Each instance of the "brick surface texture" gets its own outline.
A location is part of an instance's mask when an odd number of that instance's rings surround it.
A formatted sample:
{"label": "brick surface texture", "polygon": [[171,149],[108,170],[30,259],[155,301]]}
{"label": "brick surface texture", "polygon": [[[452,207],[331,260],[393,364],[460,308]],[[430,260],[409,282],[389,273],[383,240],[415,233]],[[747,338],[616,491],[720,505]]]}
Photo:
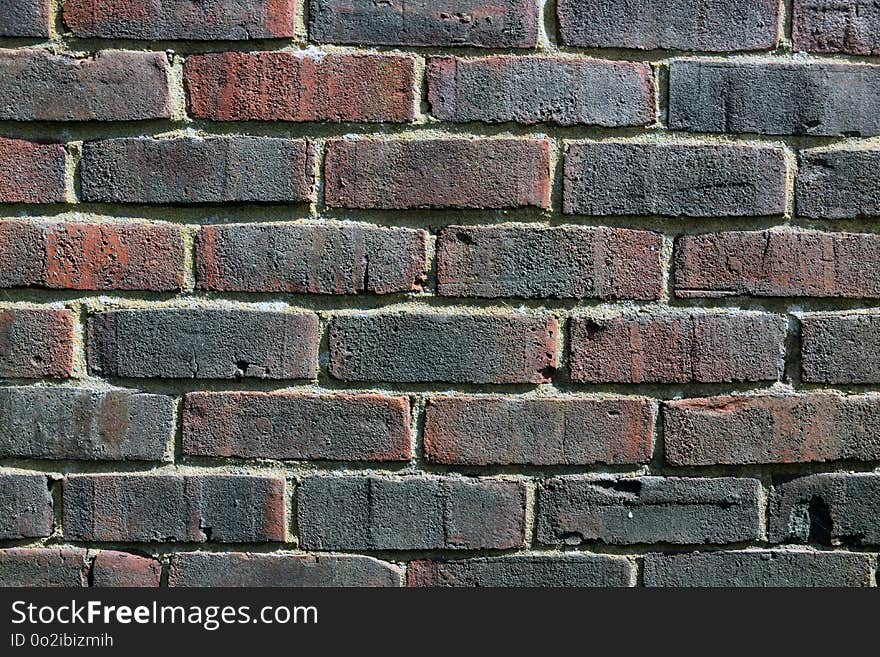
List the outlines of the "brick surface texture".
{"label": "brick surface texture", "polygon": [[102,0],[0,0],[0,586],[123,587],[684,587],[877,587],[880,538],[880,7],[864,0]]}

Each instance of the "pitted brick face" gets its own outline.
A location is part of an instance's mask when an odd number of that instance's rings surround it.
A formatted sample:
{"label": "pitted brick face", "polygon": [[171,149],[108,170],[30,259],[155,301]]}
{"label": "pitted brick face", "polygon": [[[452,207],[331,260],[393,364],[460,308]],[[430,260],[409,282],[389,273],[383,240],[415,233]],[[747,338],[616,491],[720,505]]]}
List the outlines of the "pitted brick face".
{"label": "pitted brick face", "polygon": [[24,140],[0,138],[0,203],[23,203],[42,204],[59,203],[67,200],[66,179],[66,166],[67,154],[62,144],[41,144]]}
{"label": "pitted brick face", "polygon": [[53,501],[49,489],[49,481],[46,476],[0,472],[0,540],[13,540],[46,537],[52,533],[53,523]]}
{"label": "pitted brick face", "polygon": [[93,586],[98,587],[130,588],[141,587],[159,587],[162,571],[161,563],[155,559],[121,552],[107,551],[101,551],[95,558],[92,568]]}
{"label": "pitted brick face", "polygon": [[875,3],[858,0],[795,0],[793,5],[792,36],[793,45],[798,50],[820,53],[839,53],[866,56],[877,56],[880,52],[880,7]]}
{"label": "pitted brick face", "polygon": [[0,37],[47,37],[50,33],[51,0],[0,0]]}
{"label": "pitted brick face", "polygon": [[58,587],[75,588],[88,586],[89,565],[86,550],[67,548],[11,548],[0,550],[0,582],[6,587]]}
{"label": "pitted brick face", "polygon": [[74,346],[74,316],[69,310],[21,309],[0,310],[0,376],[12,378],[68,378],[73,372]]}

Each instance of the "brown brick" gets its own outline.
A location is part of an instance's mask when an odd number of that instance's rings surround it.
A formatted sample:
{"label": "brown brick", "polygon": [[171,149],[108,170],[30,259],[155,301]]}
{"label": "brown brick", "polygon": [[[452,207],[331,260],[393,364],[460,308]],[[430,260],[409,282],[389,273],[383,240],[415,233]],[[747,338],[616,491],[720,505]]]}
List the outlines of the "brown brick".
{"label": "brown brick", "polygon": [[492,397],[440,397],[431,399],[426,408],[424,447],[426,460],[434,463],[470,465],[589,465],[599,463],[616,465],[646,463],[651,460],[654,413],[650,402],[639,398],[599,399],[549,398],[524,399]]}
{"label": "brown brick", "polygon": [[185,66],[185,78],[191,114],[195,117],[221,121],[298,121],[363,122],[406,122],[413,119],[415,108],[415,59],[409,56],[387,55],[304,55],[294,52],[245,53],[231,52],[189,56]]}
{"label": "brown brick", "polygon": [[279,459],[308,459],[354,461],[405,461],[411,459],[410,413],[409,400],[405,397],[386,397],[374,394],[354,395],[315,395],[272,393],[191,393],[186,396],[183,414],[183,452],[187,455]]}
{"label": "brown brick", "polygon": [[571,379],[583,383],[722,383],[777,380],[782,372],[786,323],[783,317],[760,313],[737,312],[673,312],[634,316],[581,317],[572,319],[570,331],[571,341]]}
{"label": "brown brick", "polygon": [[0,309],[0,376],[15,378],[65,378],[71,376],[73,367],[74,315],[67,310],[33,309]]}
{"label": "brown brick", "polygon": [[880,273],[875,265],[880,259],[880,236],[871,234],[833,233],[773,230],[758,232],[725,232],[681,237],[677,242],[675,250],[675,294],[681,298],[738,296],[745,295],[761,297],[817,297],[880,298]]}
{"label": "brown brick", "polygon": [[144,557],[126,553],[110,551],[101,551],[95,558],[92,569],[93,586],[98,587],[130,588],[139,587],[159,587],[162,569],[160,563],[156,559]]}
{"label": "brown brick", "polygon": [[468,209],[517,208],[531,206],[547,208],[550,202],[550,154],[548,141],[527,139],[437,139],[415,140],[391,139],[348,139],[329,141],[326,159],[326,179],[325,202],[332,207],[379,209],[455,208]]}
{"label": "brown brick", "polygon": [[841,396],[830,394],[804,394],[800,395],[769,395],[692,399],[667,403],[664,413],[665,458],[673,465],[692,465],[790,463],[821,462],[839,460],[880,460],[880,397],[875,395]]}
{"label": "brown brick", "polygon": [[59,203],[67,200],[66,183],[66,152],[63,146],[58,144],[39,144],[23,140],[0,138],[0,203],[29,203],[38,204]]}
{"label": "brown brick", "polygon": [[63,548],[12,548],[0,550],[0,587],[87,587],[89,567],[86,550]]}

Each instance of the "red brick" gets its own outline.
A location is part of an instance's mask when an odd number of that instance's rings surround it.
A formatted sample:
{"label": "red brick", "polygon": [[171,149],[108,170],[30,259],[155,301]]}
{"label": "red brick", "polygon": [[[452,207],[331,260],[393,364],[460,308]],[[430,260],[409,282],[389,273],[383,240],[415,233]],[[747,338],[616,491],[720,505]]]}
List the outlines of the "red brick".
{"label": "red brick", "polygon": [[525,139],[429,139],[423,140],[347,139],[330,141],[326,158],[326,181],[325,200],[328,206],[370,209],[465,208],[489,208],[550,207],[550,154],[548,141]]}
{"label": "red brick", "polygon": [[819,297],[880,298],[880,272],[875,264],[880,260],[880,236],[871,234],[827,233],[808,231],[773,231],[756,232],[726,232],[681,237],[675,247],[675,295],[684,298],[750,295],[761,297]]}
{"label": "red brick", "polygon": [[664,413],[665,458],[673,465],[689,465],[799,463],[851,460],[873,461],[880,458],[880,397],[872,395],[846,397],[832,394],[805,394],[801,395],[769,395],[692,399],[667,403]]}
{"label": "red brick", "polygon": [[571,379],[583,383],[722,383],[777,380],[782,372],[786,323],[783,317],[753,312],[672,312],[637,316],[578,317],[571,321]]}
{"label": "red brick", "polygon": [[95,558],[92,569],[92,576],[93,586],[98,587],[132,588],[137,587],[158,587],[160,583],[162,567],[156,559],[144,557],[126,553],[110,551],[101,551]]}
{"label": "red brick", "polygon": [[63,548],[11,548],[0,550],[0,585],[11,587],[87,587],[89,567],[86,550]]}
{"label": "red brick", "polygon": [[437,247],[437,286],[439,295],[460,297],[587,298],[654,300],[659,298],[664,286],[660,260],[663,236],[652,232],[613,228],[470,227],[451,226],[440,230]]}
{"label": "red brick", "polygon": [[24,50],[0,50],[0,96],[5,100],[0,106],[0,120],[29,121],[126,121],[171,118],[173,112],[170,87],[171,69],[165,53],[155,53],[111,50],[101,51],[87,58],[53,54],[45,50],[28,49]]}
{"label": "red brick", "polygon": [[73,367],[74,314],[67,310],[33,309],[0,309],[0,376],[15,378],[65,378],[71,376]]}
{"label": "red brick", "polygon": [[294,0],[215,0],[208,2],[194,2],[190,0],[154,0],[149,2],[126,0],[65,0],[63,7],[64,24],[78,37],[89,37],[146,39],[245,40],[295,36],[295,19],[298,2]]}
{"label": "red brick", "polygon": [[0,287],[40,287],[56,289],[93,290],[137,290],[172,291],[181,289],[185,276],[185,259],[182,229],[169,225],[140,223],[109,223],[97,224],[21,221],[0,221]]}
{"label": "red brick", "polygon": [[201,289],[220,291],[279,292],[322,294],[386,294],[400,292],[420,291],[427,277],[427,231],[402,228],[369,227],[359,225],[326,223],[319,225],[269,225],[253,224],[203,227],[196,238],[197,282]]}
{"label": "red brick", "polygon": [[58,144],[39,144],[23,140],[0,138],[0,203],[24,203],[43,204],[67,201],[66,184],[66,152],[63,146]]}
{"label": "red brick", "polygon": [[587,465],[601,463],[612,465],[646,463],[651,460],[654,413],[650,402],[640,398],[598,399],[541,398],[522,399],[475,397],[442,397],[433,399],[427,404],[424,434],[425,459],[433,463],[471,465]]}
{"label": "red brick", "polygon": [[360,461],[406,461],[412,457],[410,429],[410,407],[407,397],[386,397],[374,394],[356,395],[315,395],[272,393],[191,393],[186,396],[183,414],[183,453],[194,456],[235,457],[249,458]]}
{"label": "red brick", "polygon": [[387,55],[305,55],[295,52],[274,52],[244,53],[230,52],[189,56],[184,67],[190,112],[194,117],[222,121],[293,121],[368,122],[406,122],[413,119],[415,108],[415,59],[409,56]]}

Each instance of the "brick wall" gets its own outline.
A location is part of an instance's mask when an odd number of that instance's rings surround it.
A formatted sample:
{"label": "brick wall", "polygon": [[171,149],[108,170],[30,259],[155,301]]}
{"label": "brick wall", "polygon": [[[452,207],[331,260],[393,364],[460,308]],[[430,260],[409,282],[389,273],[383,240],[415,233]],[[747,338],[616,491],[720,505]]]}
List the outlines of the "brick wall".
{"label": "brick wall", "polygon": [[0,584],[81,585],[875,585],[880,536],[880,203],[880,68],[880,9],[857,0],[637,0],[388,0],[153,0],[0,0],[0,535]]}

